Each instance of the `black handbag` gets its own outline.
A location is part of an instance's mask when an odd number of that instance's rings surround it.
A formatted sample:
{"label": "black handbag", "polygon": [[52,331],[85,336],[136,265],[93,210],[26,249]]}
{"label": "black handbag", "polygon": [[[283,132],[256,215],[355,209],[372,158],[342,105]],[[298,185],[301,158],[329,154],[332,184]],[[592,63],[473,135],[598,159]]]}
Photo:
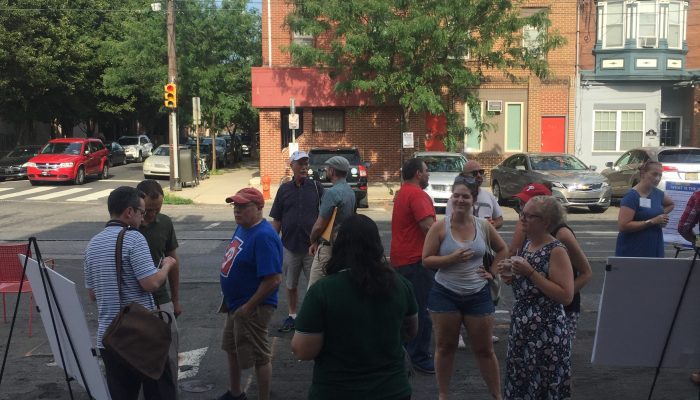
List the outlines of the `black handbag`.
{"label": "black handbag", "polygon": [[[171,341],[171,334],[170,325],[172,321],[170,315],[164,311],[150,311],[138,303],[133,302],[123,307],[107,328],[103,336],[102,342],[105,348],[111,352],[123,363],[129,366],[145,377],[155,380],[159,379],[165,370],[168,360],[168,353]],[[128,228],[124,228],[118,236],[116,248],[116,265],[120,307],[122,299],[122,247],[124,235]]]}

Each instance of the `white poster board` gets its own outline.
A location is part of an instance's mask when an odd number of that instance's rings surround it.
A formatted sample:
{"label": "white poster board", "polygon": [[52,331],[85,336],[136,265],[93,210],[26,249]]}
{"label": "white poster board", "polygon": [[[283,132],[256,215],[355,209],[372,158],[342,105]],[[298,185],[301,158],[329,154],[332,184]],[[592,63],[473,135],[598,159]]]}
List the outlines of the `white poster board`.
{"label": "white poster board", "polygon": [[[700,190],[700,183],[666,182],[665,194],[671,198],[674,202],[675,206],[673,210],[669,215],[669,222],[663,229],[664,242],[668,243],[677,244],[686,247],[692,247],[692,244],[686,240],[677,231],[679,221],[686,207],[686,205],[690,197],[695,191]],[[697,227],[694,227],[695,234],[698,234]]]}
{"label": "white poster board", "polygon": [[402,137],[402,145],[404,149],[409,148],[414,148],[414,133],[412,132],[403,132]]}
{"label": "white poster board", "polygon": [[[111,400],[108,389],[98,363],[98,357],[93,353],[94,341],[90,334],[83,309],[78,296],[75,283],[51,269],[45,268],[55,294],[55,301],[47,281],[45,293],[38,262],[29,257],[27,265],[26,274],[32,287],[32,291],[56,364],[63,369],[63,363],[58,345],[60,340],[62,354],[66,361],[66,372],[72,377],[83,387],[87,384],[93,397],[98,400]],[[49,308],[50,303],[58,336],[56,337]],[[65,323],[61,319],[56,302],[60,307]],[[24,266],[25,256],[19,254],[20,261]],[[82,374],[87,382],[83,382],[78,364],[82,370]],[[71,348],[71,341],[75,350],[75,358]],[[47,300],[46,292],[50,296]]]}
{"label": "white poster board", "polygon": [[[609,257],[598,312],[598,317],[591,362],[595,365],[656,367],[659,363],[666,338],[669,331],[688,271],[693,260],[676,259]],[[673,330],[662,366],[695,369],[700,367],[700,316],[696,307],[700,302],[700,259],[693,271]]]}

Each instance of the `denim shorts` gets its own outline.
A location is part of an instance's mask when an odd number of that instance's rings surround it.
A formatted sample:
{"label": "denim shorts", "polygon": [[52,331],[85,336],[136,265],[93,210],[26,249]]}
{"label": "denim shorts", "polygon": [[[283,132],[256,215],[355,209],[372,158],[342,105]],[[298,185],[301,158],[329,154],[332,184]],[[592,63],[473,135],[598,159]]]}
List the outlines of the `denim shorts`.
{"label": "denim shorts", "polygon": [[495,307],[490,292],[488,283],[479,292],[469,295],[461,295],[454,292],[435,282],[430,292],[428,299],[428,311],[435,313],[460,312],[462,315],[477,316],[492,315],[495,311]]}

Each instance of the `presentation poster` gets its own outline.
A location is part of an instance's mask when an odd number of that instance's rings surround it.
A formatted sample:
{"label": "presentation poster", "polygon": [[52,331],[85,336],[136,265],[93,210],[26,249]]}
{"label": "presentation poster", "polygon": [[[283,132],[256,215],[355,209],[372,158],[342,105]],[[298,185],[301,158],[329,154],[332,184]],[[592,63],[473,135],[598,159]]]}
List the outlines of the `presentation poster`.
{"label": "presentation poster", "polygon": [[[695,191],[700,190],[700,183],[666,182],[665,193],[673,200],[675,205],[674,209],[669,215],[669,221],[666,227],[663,228],[664,242],[668,243],[677,244],[687,247],[692,247],[692,244],[683,238],[677,231],[679,221],[685,209],[687,203],[690,197]],[[696,226],[694,229],[696,234],[698,233]]]}

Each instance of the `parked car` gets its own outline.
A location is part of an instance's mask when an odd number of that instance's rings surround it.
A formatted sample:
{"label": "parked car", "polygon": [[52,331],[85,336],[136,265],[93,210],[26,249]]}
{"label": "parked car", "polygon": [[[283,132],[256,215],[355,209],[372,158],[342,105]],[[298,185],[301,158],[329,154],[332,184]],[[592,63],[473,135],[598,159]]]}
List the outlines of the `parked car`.
{"label": "parked car", "polygon": [[612,191],[612,196],[616,198],[622,198],[628,190],[639,182],[639,167],[647,160],[657,161],[663,163],[663,173],[658,188],[665,191],[667,181],[691,183],[700,183],[700,148],[690,147],[644,147],[630,150],[626,152],[615,161],[606,163],[606,169],[601,172],[609,181]]}
{"label": "parked car", "polygon": [[258,134],[242,133],[244,134],[240,134],[240,138],[242,151],[242,155],[245,157],[250,157],[255,147],[257,149],[257,140]]}
{"label": "parked car", "polygon": [[[161,177],[169,178],[170,174],[170,149],[169,145],[165,144],[156,148],[151,156],[144,160],[142,168],[145,179],[153,179]],[[186,149],[190,149],[189,145],[179,145],[180,150]],[[181,167],[179,171],[183,171]]]}
{"label": "parked car", "polygon": [[0,160],[0,182],[8,178],[25,178],[27,175],[27,162],[33,157],[38,154],[42,147],[41,145],[30,145],[26,146],[18,146]]}
{"label": "parked car", "polygon": [[92,138],[62,138],[50,140],[43,148],[39,154],[29,160],[27,164],[27,177],[32,185],[36,185],[42,182],[72,181],[78,185],[84,184],[87,175],[97,175],[99,179],[107,179],[109,175],[109,165],[108,152],[101,140]]}
{"label": "parked car", "polygon": [[[233,162],[232,159],[232,154],[227,147],[225,138],[217,136],[216,141],[216,159],[217,167],[222,167],[229,164]],[[211,160],[211,149],[212,137],[205,137],[200,139],[200,153],[208,154]]]}
{"label": "parked car", "polygon": [[354,148],[348,148],[326,149],[317,148],[309,150],[309,169],[308,174],[309,178],[316,180],[322,183],[325,188],[330,188],[332,184],[326,174],[326,170],[325,161],[334,156],[342,156],[348,160],[350,167],[346,179],[356,196],[356,203],[359,208],[368,208],[367,190],[368,182],[367,169],[371,167],[369,162],[362,162],[361,156],[358,150]]}
{"label": "parked car", "polygon": [[516,194],[521,191],[524,185],[535,182],[552,184],[552,193],[565,207],[576,206],[587,206],[591,211],[602,212],[610,206],[611,192],[607,179],[600,174],[595,172],[596,166],[588,166],[572,155],[561,153],[518,153],[509,157],[491,170],[492,190],[495,197],[502,203],[509,200]]}
{"label": "parked car", "polygon": [[132,160],[138,162],[143,162],[144,159],[152,154],[153,150],[153,145],[147,135],[135,135],[133,136],[123,136],[119,138],[117,142],[124,148],[127,158],[127,160]]}
{"label": "parked car", "polygon": [[429,185],[425,190],[432,199],[434,207],[439,208],[447,207],[447,203],[452,194],[452,187],[455,177],[462,172],[467,160],[463,155],[458,153],[426,151],[427,152],[415,152],[414,158],[421,157],[425,163],[430,173]]}
{"label": "parked car", "polygon": [[127,158],[125,150],[119,143],[115,142],[109,142],[104,145],[108,151],[108,155],[109,159],[110,167],[117,165],[127,165]]}
{"label": "parked car", "polygon": [[230,140],[230,144],[234,162],[238,162],[243,160],[243,152],[241,140],[238,135],[229,135],[225,137]]}

